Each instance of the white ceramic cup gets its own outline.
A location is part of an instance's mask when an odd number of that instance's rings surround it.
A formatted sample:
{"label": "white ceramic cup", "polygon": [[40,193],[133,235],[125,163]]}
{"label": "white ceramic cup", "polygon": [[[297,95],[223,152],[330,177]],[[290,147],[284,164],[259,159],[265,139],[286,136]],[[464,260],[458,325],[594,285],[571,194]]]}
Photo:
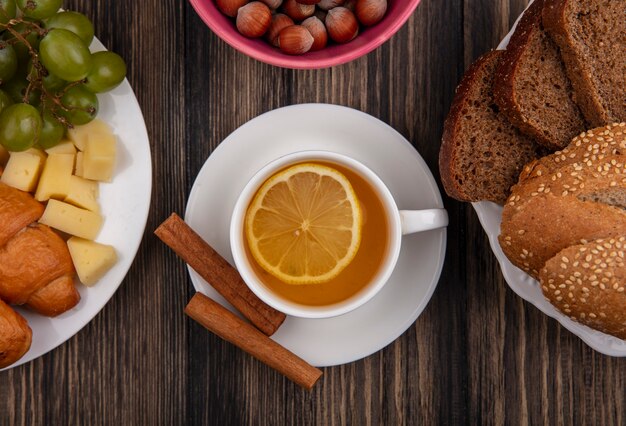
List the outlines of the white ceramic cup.
{"label": "white ceramic cup", "polygon": [[[237,269],[249,288],[264,302],[287,315],[308,318],[326,318],[341,315],[351,311],[366,303],[381,290],[393,272],[400,253],[402,235],[431,230],[447,226],[448,216],[445,209],[415,210],[399,210],[389,190],[378,176],[366,166],[350,157],[327,151],[302,151],[281,157],[265,166],[254,175],[242,191],[236,203],[231,217],[230,232],[231,249]],[[247,209],[257,191],[267,179],[285,167],[308,161],[321,161],[327,163],[340,165],[352,170],[368,182],[377,194],[384,207],[389,228],[389,238],[384,260],[378,271],[371,281],[353,296],[340,302],[323,306],[313,306],[296,303],[277,294],[264,285],[255,273],[245,250],[245,217]]]}

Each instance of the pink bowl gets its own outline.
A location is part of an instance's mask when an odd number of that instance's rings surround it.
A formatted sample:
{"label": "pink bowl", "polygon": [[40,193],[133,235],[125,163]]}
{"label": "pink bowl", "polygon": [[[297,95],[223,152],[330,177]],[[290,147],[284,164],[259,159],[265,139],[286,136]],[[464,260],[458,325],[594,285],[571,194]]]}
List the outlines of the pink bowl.
{"label": "pink bowl", "polygon": [[382,21],[371,27],[364,29],[353,41],[341,45],[333,44],[317,52],[311,52],[298,56],[290,56],[271,46],[264,39],[249,39],[238,33],[233,20],[220,12],[215,5],[214,0],[190,0],[190,2],[203,21],[221,38],[233,47],[243,53],[260,61],[273,65],[286,68],[303,69],[316,69],[334,66],[349,62],[370,52],[392,37],[408,19],[421,0],[389,0],[388,10]]}

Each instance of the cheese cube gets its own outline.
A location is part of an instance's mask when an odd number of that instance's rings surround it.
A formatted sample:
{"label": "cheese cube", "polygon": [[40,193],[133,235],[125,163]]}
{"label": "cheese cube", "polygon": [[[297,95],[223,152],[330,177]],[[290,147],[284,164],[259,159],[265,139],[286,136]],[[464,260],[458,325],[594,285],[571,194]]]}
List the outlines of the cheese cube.
{"label": "cheese cube", "polygon": [[6,164],[9,158],[9,153],[1,144],[0,147],[0,166],[2,166]]}
{"label": "cheese cube", "polygon": [[80,238],[72,237],[67,242],[68,248],[74,265],[80,280],[85,285],[90,286],[96,283],[117,262],[117,256],[115,250],[112,246],[105,245]]}
{"label": "cheese cube", "polygon": [[97,135],[101,134],[108,135],[112,135],[112,132],[109,126],[104,122],[98,119],[95,119],[90,122],[81,126],[75,126],[67,131],[68,137],[75,145],[79,150],[84,151],[87,140],[90,135]]}
{"label": "cheese cube", "polygon": [[82,176],[87,179],[109,182],[111,182],[115,166],[116,152],[116,140],[115,135],[93,134],[88,137],[86,142],[84,151]]}
{"label": "cheese cube", "polygon": [[94,212],[99,213],[100,209],[97,201],[99,194],[99,183],[76,176],[71,176],[70,179],[68,194],[64,201],[74,205]]}
{"label": "cheese cube", "polygon": [[61,141],[61,142],[55,146],[44,151],[48,154],[76,154],[76,148],[74,144],[69,140]]}
{"label": "cheese cube", "polygon": [[35,196],[36,200],[41,201],[45,201],[51,198],[63,199],[68,195],[70,177],[74,168],[74,155],[70,154],[52,154],[47,157]]}
{"label": "cheese cube", "polygon": [[74,171],[74,175],[81,177],[83,177],[83,163],[84,153],[79,151],[76,155],[75,167]]}
{"label": "cheese cube", "polygon": [[73,206],[67,203],[52,199],[50,199],[39,222],[66,233],[86,239],[93,240],[96,238],[103,224],[103,219],[99,214]]}
{"label": "cheese cube", "polygon": [[31,149],[21,152],[15,152],[11,154],[5,169],[0,179],[0,182],[26,192],[31,192],[36,188],[46,156],[42,151],[35,149]]}

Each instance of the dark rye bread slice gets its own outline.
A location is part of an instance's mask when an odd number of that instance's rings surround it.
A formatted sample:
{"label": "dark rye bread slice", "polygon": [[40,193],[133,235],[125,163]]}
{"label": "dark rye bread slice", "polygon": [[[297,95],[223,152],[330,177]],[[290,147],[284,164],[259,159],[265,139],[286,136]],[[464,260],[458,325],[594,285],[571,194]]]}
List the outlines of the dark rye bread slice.
{"label": "dark rye bread slice", "polygon": [[542,23],[542,12],[544,0],[535,0],[524,14],[512,36],[496,72],[493,89],[495,101],[509,120],[524,133],[550,149],[559,149],[569,144],[573,137],[585,130],[586,126],[583,115],[574,101],[574,94],[571,82],[568,77],[557,46],[544,29]]}
{"label": "dark rye bread slice", "polygon": [[626,248],[626,235],[615,238],[595,240],[582,245],[571,246],[561,251],[555,256],[547,261],[539,276],[543,294],[554,306],[575,321],[616,337],[626,340],[626,266],[624,255]]}
{"label": "dark rye bread slice", "polygon": [[544,26],[561,49],[561,54],[576,94],[576,100],[587,120],[592,126],[599,126],[613,122],[626,121],[626,0],[545,0],[543,15]]}
{"label": "dark rye bread slice", "polygon": [[622,122],[586,131],[575,137],[567,147],[562,150],[534,161],[526,165],[519,178],[520,182],[532,177],[536,177],[553,172],[555,170],[566,165],[576,163],[588,163],[603,159],[608,156],[617,154],[626,155],[626,123]]}
{"label": "dark rye bread slice", "polygon": [[491,51],[479,58],[467,71],[458,88],[450,111],[445,122],[439,161],[440,173],[444,187],[448,195],[462,201],[479,201],[486,200],[503,204],[510,193],[510,188],[517,180],[519,174],[525,164],[538,156],[539,147],[535,142],[520,133],[505,117],[499,110],[493,99],[492,86],[494,73],[503,51]]}
{"label": "dark rye bread slice", "polygon": [[590,165],[583,163],[576,163],[557,169],[554,173],[527,180],[513,187],[512,193],[503,211],[499,241],[504,253],[513,264],[536,278],[547,260],[566,247],[595,239],[621,236],[626,234],[626,157],[619,155],[607,157]]}

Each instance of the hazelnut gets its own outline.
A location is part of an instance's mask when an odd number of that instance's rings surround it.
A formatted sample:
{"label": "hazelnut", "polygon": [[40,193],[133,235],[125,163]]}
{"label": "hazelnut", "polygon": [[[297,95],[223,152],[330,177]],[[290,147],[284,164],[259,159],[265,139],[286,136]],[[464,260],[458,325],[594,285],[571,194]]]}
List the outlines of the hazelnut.
{"label": "hazelnut", "polygon": [[310,50],[314,42],[314,38],[305,27],[298,25],[293,25],[283,29],[278,36],[278,40],[279,48],[285,53],[293,55],[304,54]]}
{"label": "hazelnut", "polygon": [[249,0],[216,0],[216,4],[219,10],[226,15],[230,17],[235,17],[239,9],[240,8],[248,3]]}
{"label": "hazelnut", "polygon": [[355,10],[355,14],[360,23],[366,26],[370,26],[379,22],[385,15],[387,8],[387,0],[357,0]]}
{"label": "hazelnut", "polygon": [[264,3],[271,9],[276,9],[281,6],[281,5],[283,2],[283,0],[260,0]]}
{"label": "hazelnut", "polygon": [[250,38],[257,38],[263,36],[270,26],[272,18],[270,9],[267,5],[259,1],[254,1],[242,7],[238,11],[236,21],[236,25],[239,32],[243,35]]}
{"label": "hazelnut", "polygon": [[338,43],[345,43],[350,41],[355,38],[358,33],[358,23],[354,13],[344,7],[337,7],[328,11],[325,23],[327,28],[328,34],[332,40]]}
{"label": "hazelnut", "polygon": [[320,0],[296,0],[298,3],[306,5],[314,5],[320,2]]}
{"label": "hazelnut", "polygon": [[324,23],[327,15],[327,11],[317,8],[314,14],[315,18],[316,17],[322,21]]}
{"label": "hazelnut", "polygon": [[307,29],[313,37],[314,41],[309,51],[315,51],[323,49],[327,45],[328,37],[327,31],[325,25],[321,20],[314,16],[312,16],[303,21],[301,25]]}
{"label": "hazelnut", "polygon": [[356,5],[357,0],[346,0],[343,6],[353,12],[355,11]]}
{"label": "hazelnut", "polygon": [[321,9],[327,11],[335,7],[338,7],[343,5],[345,1],[346,0],[322,0],[316,5]]}
{"label": "hazelnut", "polygon": [[279,13],[274,15],[273,15],[271,23],[269,28],[266,34],[266,38],[270,44],[278,48],[278,36],[281,31],[286,27],[294,25],[294,21],[285,14]]}
{"label": "hazelnut", "polygon": [[282,8],[285,14],[286,14],[294,20],[297,21],[301,21],[313,15],[315,11],[315,5],[307,5],[299,3],[295,0],[285,0]]}

